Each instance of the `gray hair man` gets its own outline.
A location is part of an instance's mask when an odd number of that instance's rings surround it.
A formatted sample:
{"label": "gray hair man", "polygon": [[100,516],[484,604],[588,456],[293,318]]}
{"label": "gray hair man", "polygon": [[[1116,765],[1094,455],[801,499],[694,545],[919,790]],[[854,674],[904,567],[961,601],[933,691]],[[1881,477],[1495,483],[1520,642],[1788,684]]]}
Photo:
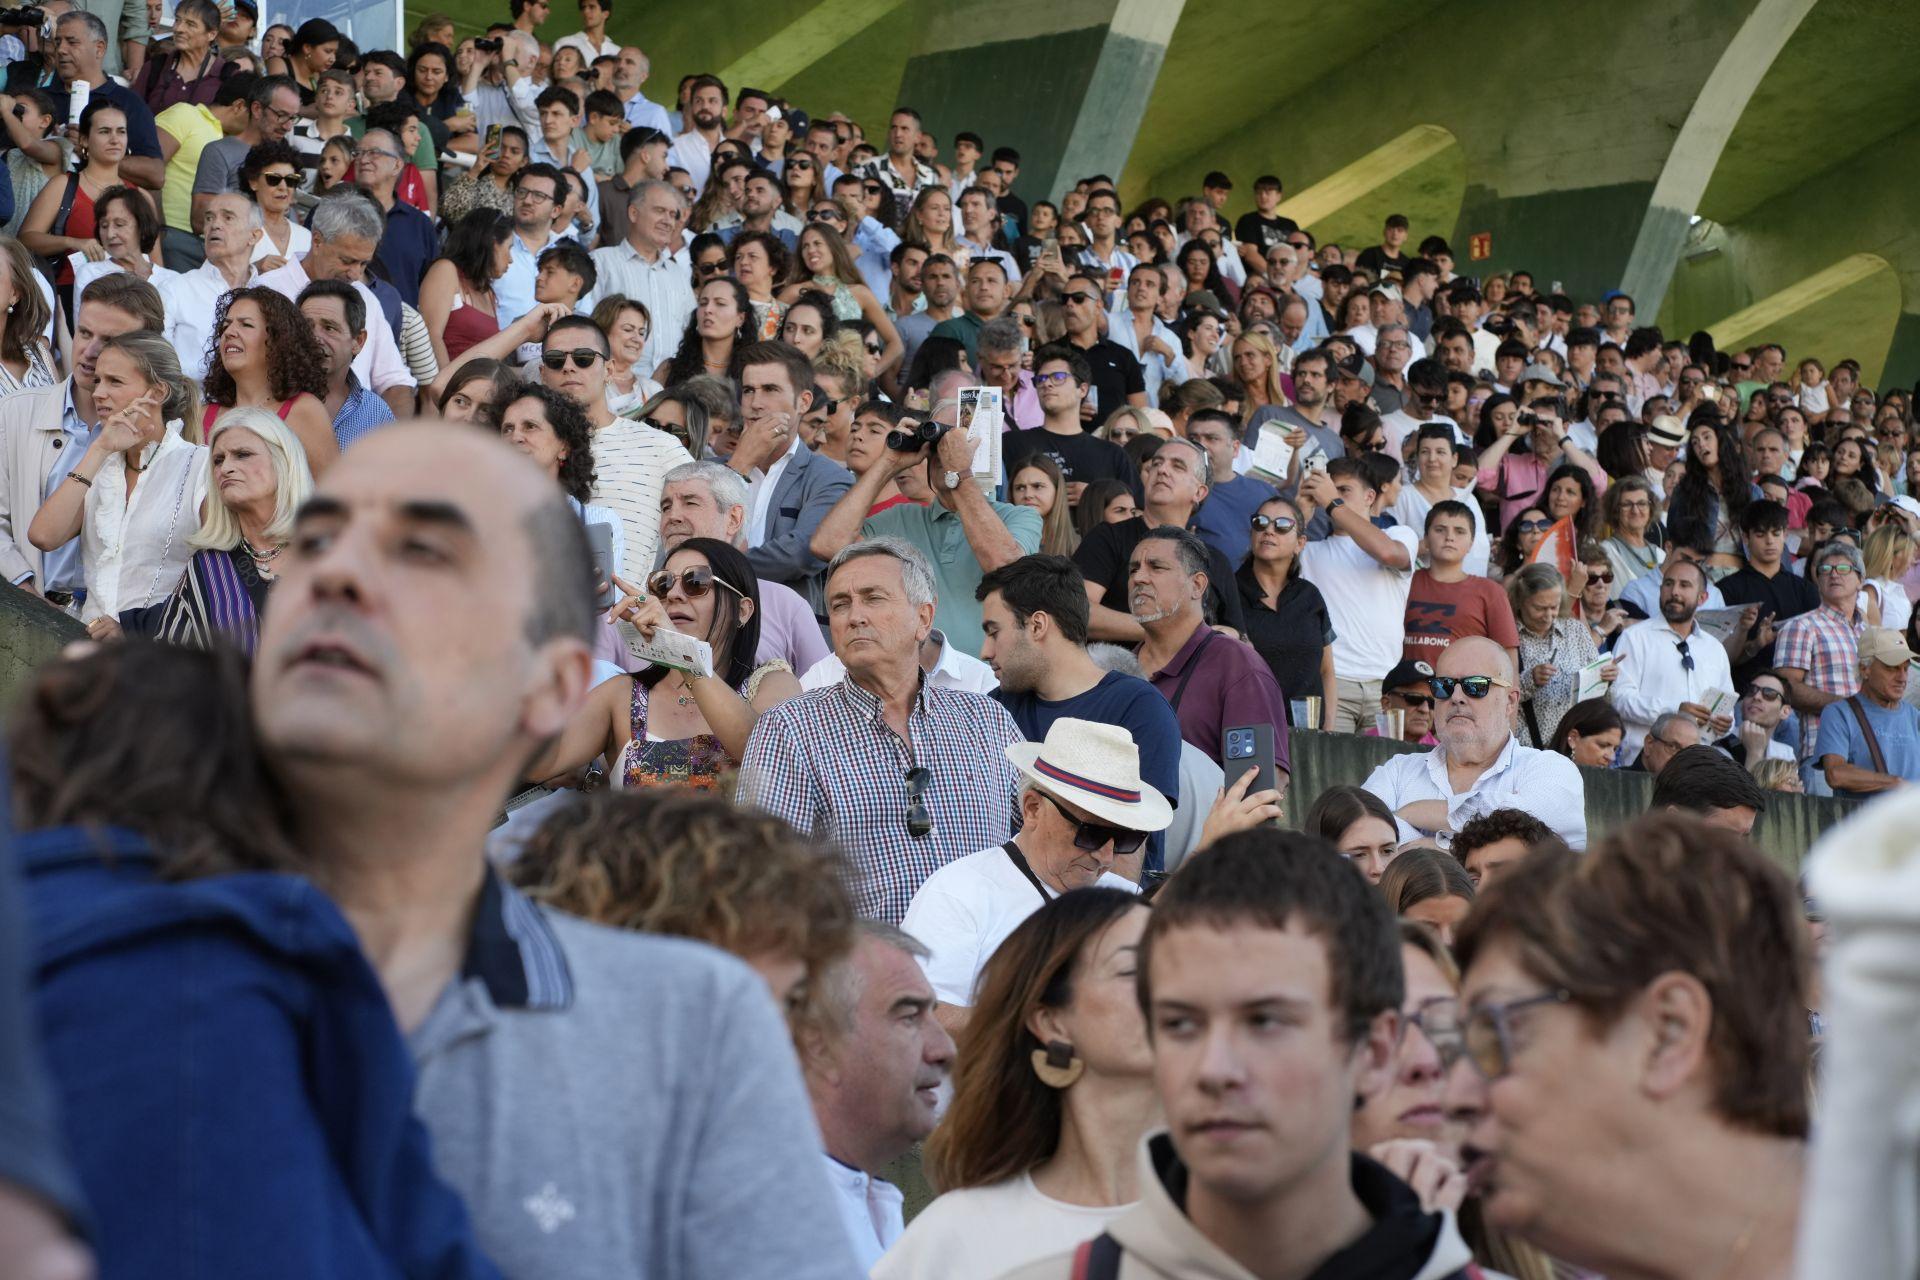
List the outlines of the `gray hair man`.
{"label": "gray hair man", "polygon": [[955,1052],[954,1042],[935,1014],[939,1002],[922,967],[929,949],[896,926],[866,919],[856,924],[854,948],[820,975],[811,1015],[795,1036],[824,1148],[825,1167],[863,1275],[904,1231],[902,1192],[879,1177],[880,1171],[929,1135],[936,1121],[939,1089],[948,1077]]}
{"label": "gray hair man", "polygon": [[1402,840],[1445,848],[1467,821],[1498,809],[1519,809],[1539,819],[1576,850],[1586,847],[1584,788],[1578,769],[1567,756],[1523,746],[1513,735],[1519,700],[1515,669],[1506,649],[1485,636],[1456,639],[1437,659],[1431,684],[1436,703],[1434,732],[1438,742],[1431,752],[1396,756],[1375,768],[1363,785],[1396,813]]}
{"label": "gray hair man", "polygon": [[295,302],[310,282],[323,279],[341,280],[357,287],[367,307],[367,341],[353,361],[352,370],[362,385],[371,387],[400,416],[412,414],[418,385],[398,347],[392,318],[399,314],[400,298],[385,281],[378,284],[391,295],[391,309],[376,288],[367,284],[366,274],[385,228],[385,217],[371,199],[353,192],[321,199],[310,220],[312,246],[306,254],[256,278],[255,285],[274,289]]}
{"label": "gray hair man", "polygon": [[[659,563],[689,538],[712,538],[744,551],[749,497],[747,482],[729,467],[717,462],[703,461],[679,465],[665,473],[660,509]],[[761,632],[755,665],[777,658],[785,660],[796,674],[805,672],[830,655],[807,599],[781,583],[758,578]]]}
{"label": "gray hair man", "polygon": [[1015,413],[1017,393],[1024,387],[1031,387],[1031,377],[1022,369],[1022,361],[1028,350],[1028,342],[1016,318],[1002,315],[982,326],[977,339],[977,370],[981,384],[1001,389],[1004,408],[1011,430],[1039,426],[1041,419],[1036,411],[1029,421],[1021,421]]}
{"label": "gray hair man", "polygon": [[673,356],[695,309],[690,265],[676,253],[681,249],[681,225],[687,211],[686,200],[670,182],[651,180],[634,184],[627,203],[628,221],[622,241],[609,248],[596,249],[592,255],[597,274],[596,286],[582,304],[586,310],[605,298],[618,294],[646,306],[652,323],[640,367],[649,371]]}
{"label": "gray hair man", "polygon": [[239,194],[223,193],[207,197],[201,221],[205,258],[199,268],[183,273],[154,273],[154,283],[166,308],[165,337],[179,354],[182,373],[196,381],[204,377],[212,323],[219,301],[230,291],[246,286],[252,277],[251,254],[264,234],[264,218],[258,203]]}
{"label": "gray hair man", "polygon": [[999,753],[1023,736],[1005,709],[984,694],[949,688],[930,678],[920,662],[921,647],[933,631],[935,592],[933,574],[921,552],[902,539],[882,538],[851,543],[837,553],[827,569],[825,590],[833,647],[846,672],[841,682],[803,694],[764,713],[755,725],[741,768],[739,797],[785,819],[799,831],[836,840],[847,854],[858,914],[897,922],[924,878],[950,861],[1009,838],[1014,828],[1018,775]]}
{"label": "gray hair man", "polygon": [[1693,716],[1677,711],[1670,711],[1660,715],[1651,723],[1641,750],[1640,761],[1648,775],[1657,777],[1678,752],[1702,742],[1699,722]]}

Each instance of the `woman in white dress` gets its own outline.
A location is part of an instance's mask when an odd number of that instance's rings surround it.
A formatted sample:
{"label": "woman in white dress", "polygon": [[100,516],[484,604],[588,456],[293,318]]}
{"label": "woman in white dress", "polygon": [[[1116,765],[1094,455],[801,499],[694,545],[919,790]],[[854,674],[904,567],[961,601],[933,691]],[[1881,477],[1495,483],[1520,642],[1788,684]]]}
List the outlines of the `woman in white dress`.
{"label": "woman in white dress", "polygon": [[187,443],[182,425],[199,417],[199,395],[193,383],[182,375],[173,348],[158,334],[139,331],[108,339],[96,360],[95,406],[104,420],[93,442],[32,519],[27,535],[34,546],[48,552],[80,535],[87,597],[80,617],[96,639],[118,633],[120,613],[157,604],[172,594],[195,550],[189,538],[199,528],[206,486],[205,446]]}
{"label": "woman in white dress", "polygon": [[968,1280],[999,1275],[1097,1236],[1137,1199],[1139,1142],[1160,1117],[1147,1036],[1135,989],[1136,953],[1149,910],[1138,898],[1121,890],[1092,888],[1056,897],[1021,923],[988,960],[956,1056],[952,1103],[925,1148],[930,1179],[945,1192],[924,1210],[873,1269],[872,1280]]}

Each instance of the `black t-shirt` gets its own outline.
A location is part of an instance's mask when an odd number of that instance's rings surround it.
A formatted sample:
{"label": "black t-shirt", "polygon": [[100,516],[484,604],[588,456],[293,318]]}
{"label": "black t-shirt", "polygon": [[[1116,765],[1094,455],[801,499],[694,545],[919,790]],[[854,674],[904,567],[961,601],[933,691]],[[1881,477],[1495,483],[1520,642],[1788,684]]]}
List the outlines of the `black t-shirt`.
{"label": "black t-shirt", "polygon": [[996,209],[998,213],[1011,217],[1014,221],[1013,231],[1024,234],[1028,227],[1029,212],[1027,204],[1017,196],[1010,193],[996,197]]}
{"label": "black t-shirt", "polygon": [[[1101,604],[1122,613],[1128,612],[1126,584],[1131,554],[1150,529],[1142,516],[1121,522],[1099,524],[1083,539],[1073,558],[1087,582],[1105,588]],[[1207,621],[1245,634],[1246,626],[1232,568],[1218,549],[1208,546],[1209,584],[1205,598]]]}
{"label": "black t-shirt", "polygon": [[1263,590],[1248,565],[1243,565],[1236,575],[1236,584],[1247,625],[1246,639],[1267,662],[1290,705],[1292,699],[1327,695],[1321,680],[1321,660],[1326,647],[1337,638],[1325,601],[1317,587],[1299,574],[1297,566],[1279,595],[1275,609],[1266,607]]}
{"label": "black t-shirt", "polygon": [[1145,395],[1144,372],[1139,361],[1123,347],[1109,339],[1102,338],[1091,347],[1076,347],[1089,362],[1096,399],[1094,411],[1088,426],[1090,430],[1098,427],[1116,409],[1127,403],[1127,397],[1136,394]]}
{"label": "black t-shirt", "polygon": [[1283,217],[1265,217],[1256,211],[1243,214],[1233,227],[1236,241],[1254,246],[1264,255],[1267,249],[1283,241],[1298,230],[1298,225],[1293,220]]}
{"label": "black t-shirt", "polygon": [[1067,481],[1084,483],[1104,479],[1117,479],[1132,489],[1137,487],[1137,470],[1132,459],[1121,447],[1086,432],[1070,435],[1053,434],[1043,426],[1009,433],[1003,441],[1004,465],[1009,482],[1023,461],[1037,452],[1046,456],[1059,466]]}
{"label": "black t-shirt", "polygon": [[1388,257],[1381,245],[1375,245],[1362,251],[1356,260],[1355,267],[1371,272],[1377,280],[1399,279],[1407,259],[1403,253]]}
{"label": "black t-shirt", "polygon": [[[1791,571],[1783,564],[1771,579],[1749,567],[1729,575],[1717,584],[1727,605],[1733,607],[1755,604],[1760,605],[1760,622],[1772,616],[1776,632],[1789,618],[1818,609],[1821,602],[1816,585]],[[1770,642],[1752,658],[1735,664],[1732,672],[1738,685],[1743,690],[1752,678],[1773,665],[1775,645]]]}

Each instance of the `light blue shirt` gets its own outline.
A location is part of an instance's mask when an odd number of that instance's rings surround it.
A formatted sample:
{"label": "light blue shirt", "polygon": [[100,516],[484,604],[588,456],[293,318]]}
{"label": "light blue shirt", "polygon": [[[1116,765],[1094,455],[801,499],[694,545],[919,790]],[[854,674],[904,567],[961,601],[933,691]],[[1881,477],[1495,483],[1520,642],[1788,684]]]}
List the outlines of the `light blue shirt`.
{"label": "light blue shirt", "polygon": [[[1888,774],[1911,781],[1920,780],[1920,710],[1903,702],[1892,708],[1881,707],[1863,694],[1858,698],[1882,752]],[[1845,702],[1829,705],[1820,717],[1815,759],[1822,761],[1831,756],[1859,768],[1874,770],[1874,759],[1852,705]],[[1868,794],[1835,789],[1835,796],[1862,797]]]}
{"label": "light blue shirt", "polygon": [[[63,482],[67,473],[80,463],[97,431],[82,421],[74,404],[71,383],[64,406],[61,426],[68,442],[58,456],[43,484],[43,502]],[[40,582],[42,592],[53,591],[80,592],[85,586],[81,539],[76,536],[55,549],[43,554]]]}
{"label": "light blue shirt", "polygon": [[535,306],[535,291],[538,255],[558,241],[559,237],[551,233],[539,251],[529,250],[517,232],[509,236],[510,262],[508,270],[494,282],[497,322],[503,331]]}

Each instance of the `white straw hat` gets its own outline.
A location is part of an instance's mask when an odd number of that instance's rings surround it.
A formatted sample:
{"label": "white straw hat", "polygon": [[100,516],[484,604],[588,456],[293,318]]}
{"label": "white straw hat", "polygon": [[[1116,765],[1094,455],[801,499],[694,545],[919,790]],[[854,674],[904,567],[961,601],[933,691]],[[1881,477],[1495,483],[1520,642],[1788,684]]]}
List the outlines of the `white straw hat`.
{"label": "white straw hat", "polygon": [[1131,831],[1154,832],[1165,830],[1172,821],[1172,806],[1162,794],[1142,780],[1139,769],[1139,751],[1130,734],[1120,726],[1063,717],[1050,726],[1044,743],[1021,742],[1008,745],[1006,755],[1032,785],[1105,823]]}

